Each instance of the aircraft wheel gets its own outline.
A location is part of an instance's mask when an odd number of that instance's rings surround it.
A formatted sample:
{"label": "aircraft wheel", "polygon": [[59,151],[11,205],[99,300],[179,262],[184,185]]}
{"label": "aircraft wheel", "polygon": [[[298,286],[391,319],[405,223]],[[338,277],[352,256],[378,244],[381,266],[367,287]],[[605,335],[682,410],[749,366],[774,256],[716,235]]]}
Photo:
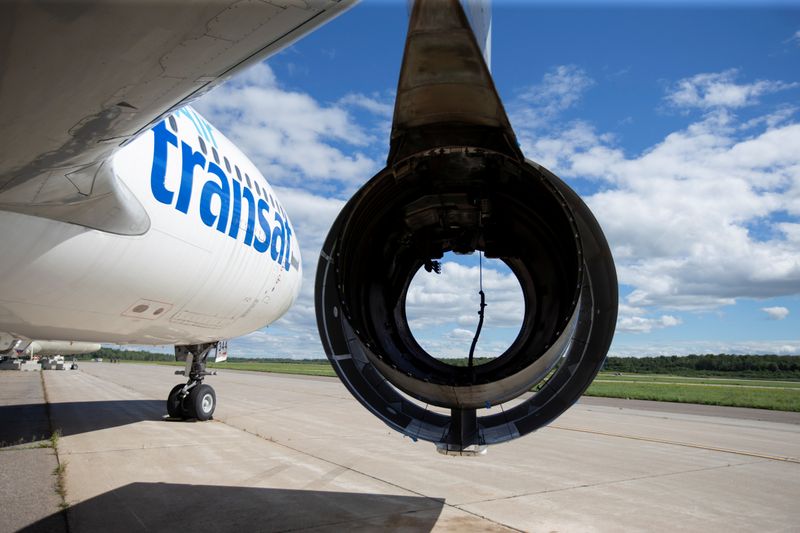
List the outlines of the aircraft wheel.
{"label": "aircraft wheel", "polygon": [[211,419],[216,406],[216,398],[214,389],[210,385],[201,384],[192,389],[187,399],[190,417],[195,418],[200,421],[205,421]]}
{"label": "aircraft wheel", "polygon": [[167,411],[169,416],[173,418],[186,418],[187,414],[184,408],[184,401],[179,397],[179,393],[185,385],[183,384],[177,384],[169,393],[167,401]]}

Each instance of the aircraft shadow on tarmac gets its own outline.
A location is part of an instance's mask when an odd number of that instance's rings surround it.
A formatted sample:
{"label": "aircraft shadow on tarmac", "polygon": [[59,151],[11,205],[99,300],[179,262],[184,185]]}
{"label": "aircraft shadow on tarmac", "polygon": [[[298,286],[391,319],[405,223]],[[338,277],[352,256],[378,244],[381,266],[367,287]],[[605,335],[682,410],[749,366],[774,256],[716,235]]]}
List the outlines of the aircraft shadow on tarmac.
{"label": "aircraft shadow on tarmac", "polygon": [[[436,525],[445,500],[426,497],[279,489],[157,483],[132,483],[71,506],[67,511],[70,531],[208,531],[282,531],[312,528],[334,531],[382,530],[429,531]],[[50,531],[58,512],[21,530],[25,532]]]}
{"label": "aircraft shadow on tarmac", "polygon": [[53,429],[59,429],[62,435],[66,436],[121,426],[147,420],[162,420],[166,413],[165,402],[156,400],[111,400],[107,401],[49,403],[50,416],[48,420],[48,407],[45,403],[37,404],[15,405],[0,406],[0,446],[30,443],[46,439],[50,436],[50,419]]}

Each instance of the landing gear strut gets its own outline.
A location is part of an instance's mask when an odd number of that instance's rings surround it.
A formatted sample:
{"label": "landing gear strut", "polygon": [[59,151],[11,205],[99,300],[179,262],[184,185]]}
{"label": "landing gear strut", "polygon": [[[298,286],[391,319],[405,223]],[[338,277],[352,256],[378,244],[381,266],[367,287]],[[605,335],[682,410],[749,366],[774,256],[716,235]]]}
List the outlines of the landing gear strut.
{"label": "landing gear strut", "polygon": [[167,401],[167,410],[170,417],[181,419],[196,419],[202,421],[211,419],[216,406],[216,397],[214,389],[210,386],[202,383],[205,376],[217,374],[206,370],[206,364],[209,353],[218,348],[218,342],[194,345],[176,346],[175,351],[177,360],[185,359],[186,365],[185,370],[175,371],[176,375],[183,375],[188,376],[188,381],[184,384],[178,384],[169,393]]}

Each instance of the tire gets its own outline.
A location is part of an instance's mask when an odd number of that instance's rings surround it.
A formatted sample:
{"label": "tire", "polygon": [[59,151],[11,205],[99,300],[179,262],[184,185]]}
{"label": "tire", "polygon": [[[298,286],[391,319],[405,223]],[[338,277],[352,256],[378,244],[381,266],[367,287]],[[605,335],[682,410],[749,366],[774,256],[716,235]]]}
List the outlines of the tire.
{"label": "tire", "polygon": [[169,393],[167,401],[167,409],[168,415],[172,418],[186,418],[187,414],[185,409],[184,404],[187,399],[180,399],[179,394],[185,384],[177,384]]}
{"label": "tire", "polygon": [[201,384],[192,389],[187,400],[188,411],[191,418],[195,418],[200,421],[205,421],[211,419],[216,406],[216,398],[214,389],[210,385]]}

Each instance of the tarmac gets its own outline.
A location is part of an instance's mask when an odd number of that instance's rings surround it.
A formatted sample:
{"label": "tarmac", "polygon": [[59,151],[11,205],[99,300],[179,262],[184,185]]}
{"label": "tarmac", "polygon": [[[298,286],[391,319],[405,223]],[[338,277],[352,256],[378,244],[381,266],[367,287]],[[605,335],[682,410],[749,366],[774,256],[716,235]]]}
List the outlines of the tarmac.
{"label": "tarmac", "polygon": [[[218,406],[212,422],[176,422],[165,420],[165,396],[181,378],[173,375],[174,367],[132,364],[82,363],[78,371],[0,372],[0,487],[0,531],[63,531],[67,532],[192,530],[213,531],[580,531],[799,531],[800,514],[800,414],[744,409],[585,398],[552,424],[527,437],[493,447],[482,457],[450,457],[437,454],[431,443],[413,441],[390,430],[359,405],[336,379],[225,371],[206,380],[217,392]],[[63,464],[66,511],[61,511],[53,473],[59,463]],[[60,430],[56,452],[46,439],[54,429]]]}

